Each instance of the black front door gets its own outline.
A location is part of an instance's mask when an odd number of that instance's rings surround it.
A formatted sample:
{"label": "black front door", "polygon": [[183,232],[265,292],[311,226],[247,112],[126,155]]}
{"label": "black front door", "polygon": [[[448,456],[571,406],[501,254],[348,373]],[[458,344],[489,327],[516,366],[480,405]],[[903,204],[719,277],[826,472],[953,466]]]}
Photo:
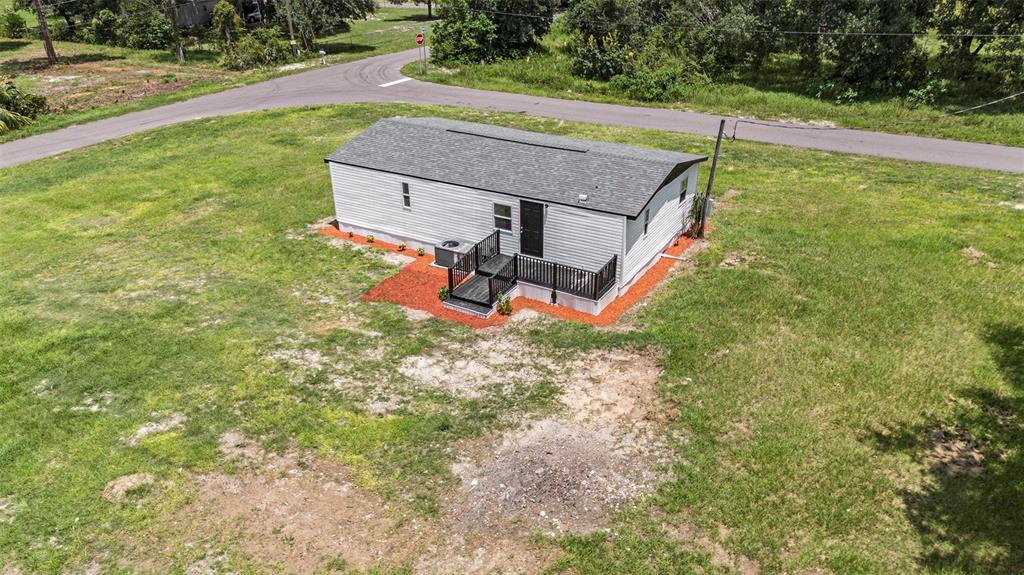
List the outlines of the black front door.
{"label": "black front door", "polygon": [[544,204],[522,200],[520,207],[521,232],[520,237],[520,250],[523,254],[540,258],[543,257]]}

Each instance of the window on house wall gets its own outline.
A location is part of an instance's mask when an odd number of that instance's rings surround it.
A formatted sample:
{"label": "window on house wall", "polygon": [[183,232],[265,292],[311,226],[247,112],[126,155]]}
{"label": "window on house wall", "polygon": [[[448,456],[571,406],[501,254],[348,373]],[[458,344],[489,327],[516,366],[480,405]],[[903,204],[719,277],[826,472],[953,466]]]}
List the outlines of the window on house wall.
{"label": "window on house wall", "polygon": [[494,227],[501,230],[510,231],[512,230],[512,210],[511,206],[502,204],[495,203],[493,206],[493,213]]}
{"label": "window on house wall", "polygon": [[411,209],[411,198],[409,184],[407,183],[402,183],[402,195],[403,207]]}
{"label": "window on house wall", "polygon": [[685,179],[680,182],[680,186],[679,203],[682,204],[685,200],[687,189],[687,182]]}
{"label": "window on house wall", "polygon": [[643,235],[647,235],[649,226],[650,216],[650,208],[644,210],[643,229]]}

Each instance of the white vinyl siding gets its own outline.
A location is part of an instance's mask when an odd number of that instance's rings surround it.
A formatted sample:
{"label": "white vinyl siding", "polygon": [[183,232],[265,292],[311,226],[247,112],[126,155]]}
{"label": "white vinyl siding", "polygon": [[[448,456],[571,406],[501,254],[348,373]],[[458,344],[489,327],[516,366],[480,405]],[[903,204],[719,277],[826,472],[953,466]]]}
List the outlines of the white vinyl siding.
{"label": "white vinyl siding", "polygon": [[[337,220],[343,224],[416,240],[428,244],[437,244],[446,239],[480,241],[495,231],[495,203],[511,207],[511,231],[501,234],[501,251],[509,254],[519,252],[519,228],[520,198],[329,162]],[[570,206],[548,204],[545,213],[543,259],[597,272],[614,254],[620,253],[623,243],[623,217]],[[405,209],[401,201],[396,201],[393,195],[407,181],[415,196],[413,209]]]}
{"label": "white vinyl siding", "polygon": [[620,252],[622,243],[622,216],[556,204],[548,204],[545,215],[544,236],[544,259],[577,267],[590,271],[598,271],[614,255]]}
{"label": "white vinyl siding", "polygon": [[[625,247],[626,251],[620,283],[625,284],[631,281],[636,274],[647,266],[669,243],[673,238],[683,231],[684,218],[688,220],[696,186],[697,165],[694,165],[673,181],[668,183],[655,194],[646,209],[650,211],[649,219],[646,225],[647,231],[645,235],[644,211],[635,219],[627,219]],[[683,185],[687,191],[684,201],[680,202],[680,190]]]}

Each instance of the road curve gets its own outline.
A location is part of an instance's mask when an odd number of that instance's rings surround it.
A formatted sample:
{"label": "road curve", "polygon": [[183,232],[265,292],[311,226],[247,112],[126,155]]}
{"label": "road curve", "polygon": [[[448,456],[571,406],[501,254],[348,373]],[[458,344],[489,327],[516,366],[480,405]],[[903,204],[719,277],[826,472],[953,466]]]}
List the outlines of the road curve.
{"label": "road curve", "polygon": [[[415,49],[291,75],[143,111],[135,112],[0,144],[0,168],[31,161],[160,126],[207,117],[294,106],[366,102],[440,104],[517,113],[593,123],[664,130],[714,136],[721,116],[649,107],[637,107],[462,88],[410,80],[384,87],[379,85],[403,79],[400,68],[418,57]],[[726,118],[729,135],[738,121],[737,139],[828,151],[975,168],[1024,173],[1024,148],[848,129],[812,129],[807,126],[777,122],[747,123],[741,119]]]}

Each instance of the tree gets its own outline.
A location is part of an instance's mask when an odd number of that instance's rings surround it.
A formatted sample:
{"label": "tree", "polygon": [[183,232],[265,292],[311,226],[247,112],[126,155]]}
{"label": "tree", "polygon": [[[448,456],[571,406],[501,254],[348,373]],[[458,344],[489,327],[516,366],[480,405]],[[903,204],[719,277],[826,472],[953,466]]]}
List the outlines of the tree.
{"label": "tree", "polygon": [[492,47],[496,37],[496,26],[483,14],[471,13],[467,0],[439,0],[438,7],[439,21],[434,25],[431,55],[432,59],[442,63],[476,62],[490,60],[493,55]]}
{"label": "tree", "polygon": [[[974,73],[982,49],[993,45],[993,52],[998,59],[1011,58],[1020,47],[1024,32],[1024,0],[1007,0],[992,2],[981,0],[938,0],[931,12],[931,23],[939,34],[942,45],[940,59],[951,78],[964,79]],[[1012,34],[1017,38],[997,38],[992,35]]]}
{"label": "tree", "polygon": [[212,11],[211,22],[211,26],[215,34],[219,48],[220,46],[222,52],[227,52],[232,44],[239,40],[244,30],[244,25],[240,16],[233,5],[227,0],[219,0]]}
{"label": "tree", "polygon": [[[73,38],[77,35],[81,26],[87,26],[100,11],[105,9],[116,13],[119,8],[119,0],[76,0],[71,2],[65,1],[56,1],[43,6],[44,12],[62,18],[67,26],[67,35]],[[30,9],[33,0],[15,0],[14,5],[22,9]]]}
{"label": "tree", "polygon": [[548,32],[553,22],[558,0],[467,0],[471,12],[484,15],[495,25],[496,37],[494,46],[496,54],[502,56],[518,56],[535,47],[541,37]]}
{"label": "tree", "polygon": [[292,16],[304,47],[308,50],[312,49],[316,37],[346,30],[350,27],[347,21],[358,18],[364,18],[375,11],[376,5],[375,0],[291,0]]}

